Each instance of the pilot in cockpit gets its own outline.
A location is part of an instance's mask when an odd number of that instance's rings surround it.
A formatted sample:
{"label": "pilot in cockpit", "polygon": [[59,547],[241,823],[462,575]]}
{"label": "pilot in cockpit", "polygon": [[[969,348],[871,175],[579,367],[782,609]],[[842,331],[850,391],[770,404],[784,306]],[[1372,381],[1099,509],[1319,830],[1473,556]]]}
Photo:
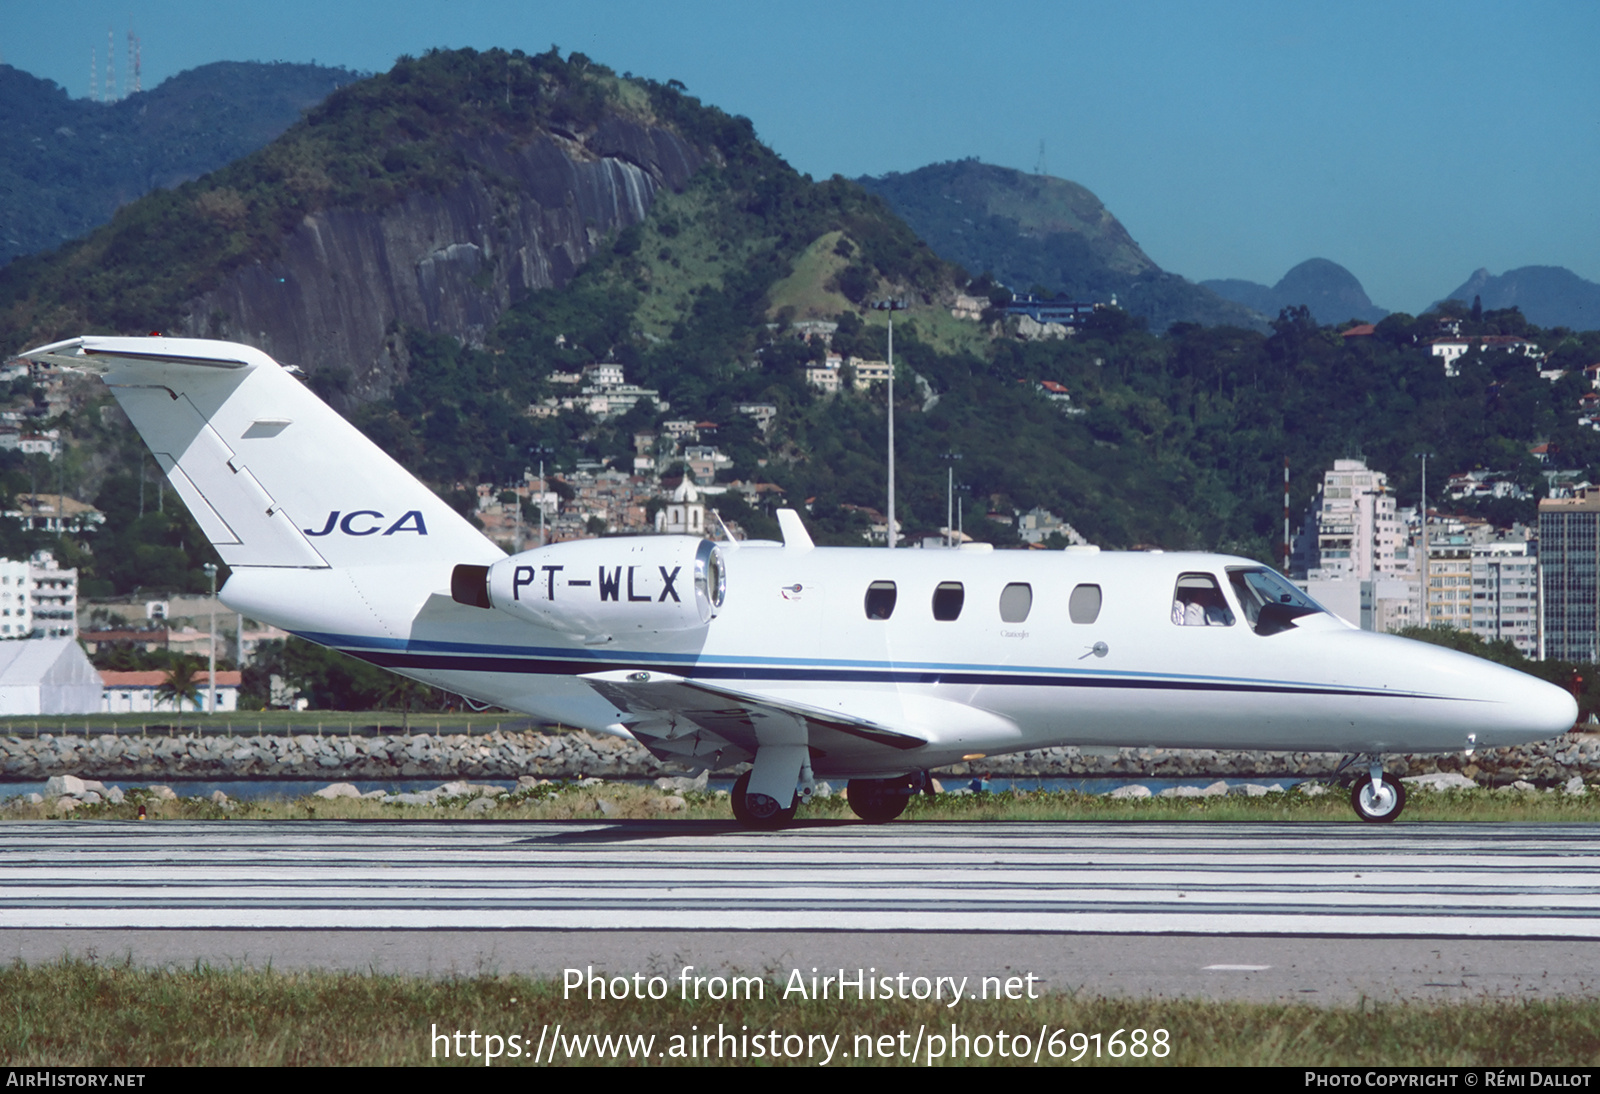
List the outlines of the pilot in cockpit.
{"label": "pilot in cockpit", "polygon": [[1179,578],[1172,607],[1171,619],[1176,626],[1233,626],[1234,617],[1214,579],[1208,575],[1186,574]]}

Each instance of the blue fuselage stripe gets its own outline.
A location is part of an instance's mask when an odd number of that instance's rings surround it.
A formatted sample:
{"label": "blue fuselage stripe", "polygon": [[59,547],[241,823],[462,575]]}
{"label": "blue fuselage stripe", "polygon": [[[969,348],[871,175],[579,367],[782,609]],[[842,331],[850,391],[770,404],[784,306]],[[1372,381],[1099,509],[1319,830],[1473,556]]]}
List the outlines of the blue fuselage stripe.
{"label": "blue fuselage stripe", "polygon": [[1089,672],[1062,669],[968,665],[893,665],[842,661],[822,662],[767,658],[744,660],[699,658],[694,655],[618,652],[604,655],[568,650],[531,648],[511,650],[507,647],[435,642],[414,642],[302,631],[302,636],[385,668],[498,673],[522,675],[578,675],[611,671],[663,671],[692,680],[1026,687],[1050,687],[1346,696],[1467,701],[1459,697],[1379,689],[1350,688],[1304,682]]}

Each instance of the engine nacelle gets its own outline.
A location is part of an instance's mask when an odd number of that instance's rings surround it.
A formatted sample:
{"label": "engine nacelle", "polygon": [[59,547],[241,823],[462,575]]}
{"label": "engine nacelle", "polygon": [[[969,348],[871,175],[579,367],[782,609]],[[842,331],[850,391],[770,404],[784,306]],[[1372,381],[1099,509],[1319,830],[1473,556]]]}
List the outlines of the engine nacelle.
{"label": "engine nacelle", "polygon": [[726,576],[721,550],[708,540],[685,536],[638,536],[561,542],[518,554],[487,567],[458,565],[452,579],[452,596],[459,602],[494,609],[564,633],[591,639],[623,633],[679,631],[705,627],[724,603]]}

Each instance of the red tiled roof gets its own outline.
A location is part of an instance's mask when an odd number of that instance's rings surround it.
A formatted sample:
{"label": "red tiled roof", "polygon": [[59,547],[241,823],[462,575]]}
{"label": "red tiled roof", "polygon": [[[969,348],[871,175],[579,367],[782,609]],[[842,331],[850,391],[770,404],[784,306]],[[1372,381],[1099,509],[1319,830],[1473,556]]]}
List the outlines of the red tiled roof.
{"label": "red tiled roof", "polygon": [[[109,688],[118,687],[158,687],[166,682],[168,673],[161,670],[131,671],[120,671],[102,670],[100,673],[104,686]],[[237,687],[242,685],[242,671],[218,671],[217,676],[217,686],[222,687],[232,686]],[[199,672],[194,679],[197,687],[208,687],[209,679],[207,672]]]}

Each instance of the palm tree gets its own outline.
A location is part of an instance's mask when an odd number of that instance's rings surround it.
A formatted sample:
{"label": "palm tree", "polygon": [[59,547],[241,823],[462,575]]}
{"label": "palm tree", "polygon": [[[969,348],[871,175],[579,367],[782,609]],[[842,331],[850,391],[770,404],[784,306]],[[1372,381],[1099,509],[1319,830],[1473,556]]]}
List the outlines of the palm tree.
{"label": "palm tree", "polygon": [[392,676],[383,696],[384,706],[391,707],[398,704],[402,706],[403,732],[409,734],[409,713],[413,700],[422,701],[428,698],[433,689],[421,683],[396,674]]}
{"label": "palm tree", "polygon": [[183,703],[187,700],[198,705],[199,683],[200,672],[196,663],[185,658],[175,661],[166,673],[166,679],[157,689],[157,698],[158,702],[171,700],[179,716],[178,723],[180,729]]}

